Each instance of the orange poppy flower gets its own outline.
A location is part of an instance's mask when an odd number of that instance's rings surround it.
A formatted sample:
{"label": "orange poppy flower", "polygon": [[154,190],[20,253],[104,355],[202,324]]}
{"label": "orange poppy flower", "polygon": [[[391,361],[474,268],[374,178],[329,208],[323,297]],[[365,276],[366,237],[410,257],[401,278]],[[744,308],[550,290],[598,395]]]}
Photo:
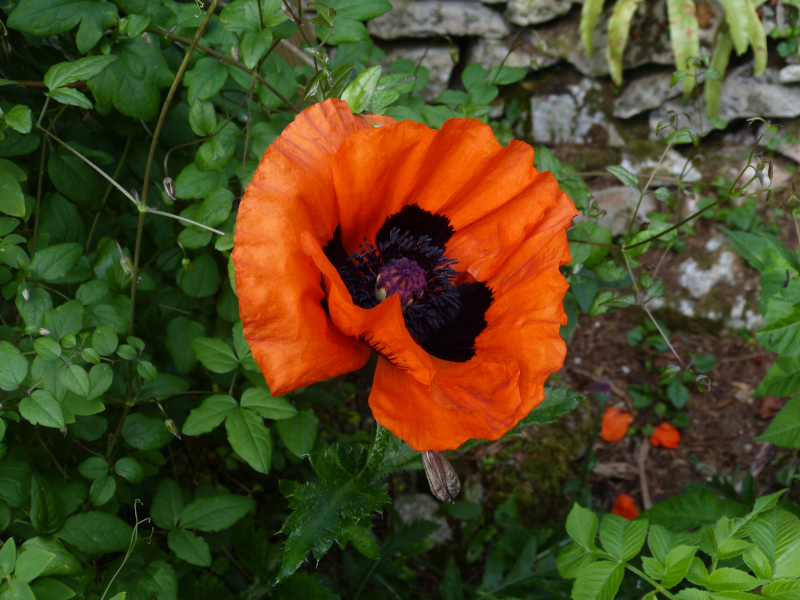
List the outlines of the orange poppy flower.
{"label": "orange poppy flower", "polygon": [[625,519],[632,520],[639,516],[639,512],[634,499],[630,496],[623,493],[618,496],[615,500],[612,507],[611,513],[617,515],[624,517]]}
{"label": "orange poppy flower", "polygon": [[630,426],[634,419],[632,415],[621,407],[610,407],[605,410],[602,418],[600,435],[603,440],[609,442],[618,442],[624,438],[627,434]]}
{"label": "orange poppy flower", "polygon": [[550,174],[534,170],[532,148],[518,141],[501,148],[488,126],[471,119],[451,119],[438,131],[411,121],[396,122],[384,116],[354,116],[345,102],[330,99],[304,110],[266,152],[239,206],[233,259],[244,334],[273,394],[277,395],[362,367],[373,349],[380,354],[369,401],[376,420],[418,450],[451,450],[471,438],[497,439],[529,413],[544,397],[544,379],[562,366],[566,349],[558,328],[567,321],[561,303],[568,286],[558,268],[571,260],[565,231],[577,211]]}
{"label": "orange poppy flower", "polygon": [[654,446],[661,446],[670,449],[675,449],[679,446],[681,439],[680,431],[668,422],[663,422],[655,428],[652,435],[650,437],[650,443]]}

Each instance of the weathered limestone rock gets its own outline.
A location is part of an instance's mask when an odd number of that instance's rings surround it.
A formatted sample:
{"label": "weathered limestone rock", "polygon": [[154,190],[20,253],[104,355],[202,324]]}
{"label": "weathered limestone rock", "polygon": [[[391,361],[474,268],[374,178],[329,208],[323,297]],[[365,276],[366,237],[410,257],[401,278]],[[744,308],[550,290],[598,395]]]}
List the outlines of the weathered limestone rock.
{"label": "weathered limestone rock", "polygon": [[503,40],[478,39],[473,47],[469,62],[478,62],[488,69],[501,64],[511,67],[531,68],[537,70],[557,64],[561,59],[547,55],[540,51],[533,36],[529,33],[523,33],[509,55],[509,50],[517,36],[513,35]]}
{"label": "weathered limestone rock", "polygon": [[[752,65],[744,65],[727,74],[722,86],[719,117],[727,121],[751,117],[778,118],[791,118],[800,116],[800,86],[796,84],[784,85],[780,83],[778,70],[768,67],[760,77],[752,77]],[[669,111],[688,114],[692,119],[688,124],[685,118],[680,121],[679,125],[691,127],[695,132],[699,131],[704,135],[712,129],[708,119],[700,115],[696,101],[683,106],[679,99],[668,101],[650,115],[651,131],[655,132],[659,122],[667,120]]]}
{"label": "weathered limestone rock", "polygon": [[450,51],[449,45],[431,45],[427,43],[419,43],[409,42],[407,43],[397,43],[389,48],[382,63],[385,68],[398,59],[408,59],[418,63],[422,58],[421,65],[428,68],[429,72],[428,83],[419,95],[426,101],[431,101],[447,88],[454,65]]}
{"label": "weathered limestone rock", "polygon": [[557,17],[564,15],[570,11],[572,4],[571,0],[510,0],[506,12],[506,18],[512,23],[523,26],[548,22]]}
{"label": "weathered limestone rock", "polygon": [[796,83],[800,82],[800,65],[789,65],[780,70],[779,75],[779,81],[782,83]]}
{"label": "weathered limestone rock", "polygon": [[609,145],[618,147],[624,145],[624,141],[603,110],[602,104],[598,102],[600,83],[584,77],[579,83],[566,86],[563,94],[536,95],[531,98],[532,138],[536,143],[553,144],[599,144],[603,146]]}
{"label": "weathered limestone rock", "polygon": [[375,19],[368,22],[367,26],[370,34],[378,38],[387,40],[410,37],[434,37],[438,35],[463,36],[475,36],[489,38],[501,38],[509,35],[509,28],[500,14],[477,2],[437,0],[424,0],[405,4],[395,3],[394,9]]}
{"label": "weathered limestone rock", "polygon": [[680,176],[685,182],[699,181],[703,176],[692,163],[687,163],[687,159],[675,149],[670,149],[661,161],[661,156],[643,156],[638,154],[624,155],[620,164],[634,174],[649,176],[655,168],[655,174],[651,183],[651,189],[661,185],[670,185]]}
{"label": "weathered limestone rock", "polygon": [[[616,186],[609,188],[593,191],[594,198],[598,206],[607,213],[599,219],[598,223],[610,229],[614,236],[627,232],[631,217],[639,201],[640,192],[634,188],[626,186]],[[652,194],[646,194],[637,214],[636,225],[647,221],[646,214],[655,210],[657,202]]]}
{"label": "weathered limestone rock", "polygon": [[671,73],[659,73],[631,80],[614,104],[613,116],[619,118],[629,118],[650,109],[657,108],[667,100],[682,95],[682,85],[671,86]]}

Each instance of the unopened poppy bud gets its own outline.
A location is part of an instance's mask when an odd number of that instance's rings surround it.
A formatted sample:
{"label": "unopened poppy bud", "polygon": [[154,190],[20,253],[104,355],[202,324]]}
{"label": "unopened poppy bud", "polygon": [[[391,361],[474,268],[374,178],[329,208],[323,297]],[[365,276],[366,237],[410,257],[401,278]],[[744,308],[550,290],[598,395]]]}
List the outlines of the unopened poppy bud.
{"label": "unopened poppy bud", "polygon": [[165,177],[163,181],[163,185],[166,193],[170,200],[174,201],[176,200],[175,195],[175,191],[174,180],[170,177]]}
{"label": "unopened poppy bud", "polygon": [[122,256],[120,259],[120,264],[123,270],[128,277],[132,277],[133,273],[133,265],[131,260],[126,256]]}
{"label": "unopened poppy bud", "polygon": [[460,492],[461,486],[460,482],[456,473],[452,466],[443,453],[439,451],[424,451],[422,455],[422,460],[431,491],[436,498],[443,502],[453,502]]}
{"label": "unopened poppy bud", "polygon": [[181,439],[180,433],[175,422],[171,419],[166,419],[165,424],[166,428],[178,439]]}

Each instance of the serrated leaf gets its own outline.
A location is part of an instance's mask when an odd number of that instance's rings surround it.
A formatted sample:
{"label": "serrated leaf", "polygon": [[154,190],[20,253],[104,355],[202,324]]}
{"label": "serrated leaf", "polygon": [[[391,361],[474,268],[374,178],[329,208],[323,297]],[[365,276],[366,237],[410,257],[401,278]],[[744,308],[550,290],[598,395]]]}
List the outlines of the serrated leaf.
{"label": "serrated leaf", "polygon": [[264,474],[268,473],[271,464],[272,448],[271,433],[264,424],[262,417],[249,410],[237,407],[229,412],[226,417],[225,422],[228,440],[233,450],[249,464],[256,471]]}
{"label": "serrated leaf", "polygon": [[698,548],[684,545],[679,545],[672,549],[667,556],[664,565],[664,577],[661,583],[666,589],[670,589],[682,581],[686,576],[692,564],[693,560]]}
{"label": "serrated leaf", "polygon": [[791,314],[767,324],[760,330],[756,334],[757,339],[763,346],[769,350],[785,357],[790,356],[800,356],[800,303],[793,304]]}
{"label": "serrated leaf", "polygon": [[773,578],[800,578],[800,519],[791,513],[780,508],[774,508],[761,514],[751,522],[749,530],[750,537],[769,560],[773,573]]}
{"label": "serrated leaf", "polygon": [[568,536],[579,545],[588,551],[595,550],[595,539],[598,529],[598,517],[591,511],[575,503],[567,516],[566,529]]}
{"label": "serrated leaf", "polygon": [[619,588],[624,574],[624,565],[605,561],[598,561],[585,568],[575,581],[571,596],[572,600],[612,600]]}
{"label": "serrated leaf", "polygon": [[389,501],[383,485],[373,485],[360,480],[357,473],[346,470],[340,463],[335,448],[329,448],[310,457],[311,464],[319,478],[319,483],[307,483],[301,486],[293,486],[287,495],[292,512],[280,531],[289,535],[285,545],[279,579],[284,579],[290,575],[303,563],[311,551],[318,560],[325,554],[344,527],[351,523],[357,523],[370,516],[375,511],[380,511],[382,503]]}
{"label": "serrated leaf", "polygon": [[198,498],[186,506],[181,513],[179,524],[182,529],[194,529],[205,532],[215,532],[230,528],[255,507],[255,502],[251,497],[228,494],[217,495]]}
{"label": "serrated leaf", "polygon": [[800,600],[800,580],[787,580],[785,579],[772,582],[764,586],[761,590],[761,596],[767,598],[774,600]]}
{"label": "serrated leaf", "polygon": [[753,572],[755,576],[761,579],[772,579],[772,568],[769,560],[761,550],[756,546],[750,546],[743,555],[743,559],[745,563]]}
{"label": "serrated leaf", "polygon": [[756,578],[738,569],[724,567],[717,569],[709,574],[706,586],[708,590],[721,592],[730,591],[749,591],[766,582]]}
{"label": "serrated leaf", "polygon": [[755,439],[757,441],[767,441],[779,446],[790,448],[800,448],[800,393],[791,398],[787,404],[779,411],[770,424],[765,432]]}

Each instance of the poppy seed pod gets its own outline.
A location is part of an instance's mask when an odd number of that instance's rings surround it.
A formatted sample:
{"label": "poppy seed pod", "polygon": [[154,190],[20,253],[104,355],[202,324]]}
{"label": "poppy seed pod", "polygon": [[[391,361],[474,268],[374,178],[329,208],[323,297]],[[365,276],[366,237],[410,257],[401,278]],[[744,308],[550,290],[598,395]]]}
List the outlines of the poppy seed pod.
{"label": "poppy seed pod", "polygon": [[243,197],[238,214],[232,255],[244,334],[273,394],[277,395],[360,368],[374,350],[379,356],[369,402],[375,419],[418,451],[455,449],[469,438],[498,439],[544,399],[544,383],[549,374],[562,367],[566,349],[558,330],[567,320],[561,303],[568,286],[559,268],[570,261],[566,231],[577,211],[550,173],[539,173],[533,166],[533,149],[516,140],[503,148],[487,125],[471,119],[451,119],[438,131],[411,121],[395,122],[387,117],[353,115],[345,102],[331,99],[302,111],[265,153]]}

